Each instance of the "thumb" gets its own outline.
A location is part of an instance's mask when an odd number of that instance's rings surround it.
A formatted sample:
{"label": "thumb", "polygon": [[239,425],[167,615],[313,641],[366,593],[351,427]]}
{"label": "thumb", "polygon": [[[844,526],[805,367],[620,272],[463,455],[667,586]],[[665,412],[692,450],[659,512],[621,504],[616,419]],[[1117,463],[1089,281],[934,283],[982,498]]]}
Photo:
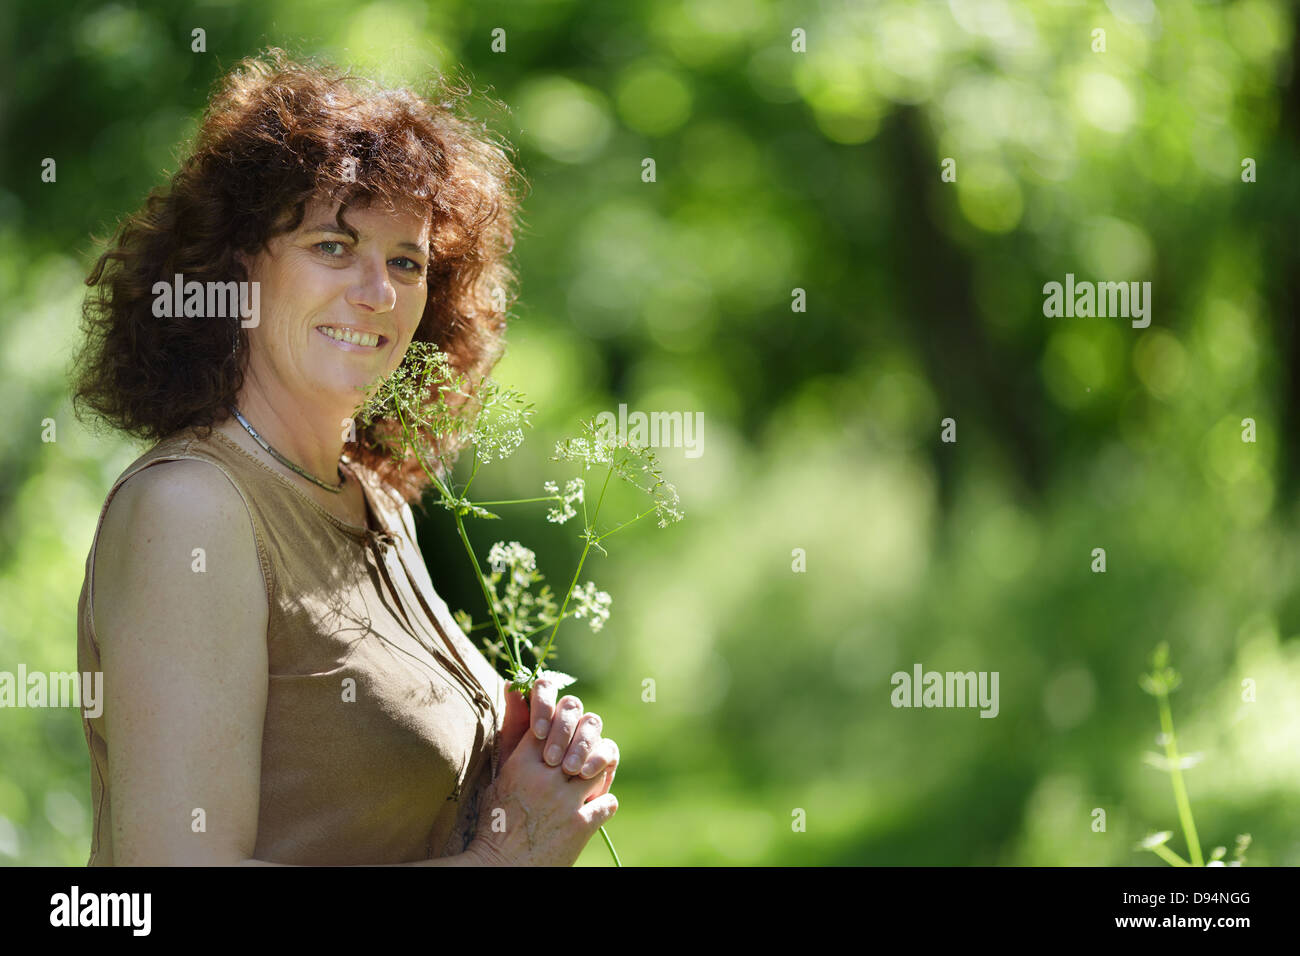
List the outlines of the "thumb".
{"label": "thumb", "polygon": [[609,820],[618,809],[618,799],[613,793],[606,793],[582,805],[579,809],[579,815],[593,832]]}

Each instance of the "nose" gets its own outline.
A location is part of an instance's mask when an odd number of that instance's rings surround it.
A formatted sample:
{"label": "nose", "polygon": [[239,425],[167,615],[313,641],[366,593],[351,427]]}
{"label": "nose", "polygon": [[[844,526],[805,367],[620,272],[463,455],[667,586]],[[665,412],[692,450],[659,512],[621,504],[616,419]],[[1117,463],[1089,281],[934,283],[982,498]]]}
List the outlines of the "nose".
{"label": "nose", "polygon": [[386,262],[382,258],[370,257],[362,261],[359,266],[360,272],[356,282],[349,290],[347,297],[349,304],[380,313],[390,311],[396,306],[396,292],[388,274]]}

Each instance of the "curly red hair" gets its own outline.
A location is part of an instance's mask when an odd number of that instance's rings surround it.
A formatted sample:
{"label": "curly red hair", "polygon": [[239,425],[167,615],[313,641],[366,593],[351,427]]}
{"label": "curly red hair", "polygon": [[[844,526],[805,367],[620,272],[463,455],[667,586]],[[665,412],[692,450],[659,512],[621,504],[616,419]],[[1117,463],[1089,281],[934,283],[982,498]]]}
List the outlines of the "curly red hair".
{"label": "curly red hair", "polygon": [[[503,355],[506,311],[514,300],[515,275],[509,261],[523,181],[507,155],[482,124],[457,116],[456,105],[470,90],[437,77],[432,95],[383,87],[332,66],[295,60],[274,46],[237,64],[219,83],[204,113],[194,144],[168,185],[155,188],[140,209],[124,219],[85,281],[93,289],[82,309],[84,343],[74,361],[73,408],[80,420],[84,409],[135,438],[156,442],[183,428],[198,426],[202,435],[225,418],[243,383],[245,347],[231,354],[239,325],[196,317],[155,318],[152,309],[154,283],[182,273],[188,281],[247,281],[236,253],[257,254],[271,237],[297,229],[310,199],[325,195],[344,205],[412,205],[431,211],[431,254],[426,274],[428,301],[413,340],[430,342],[449,355],[452,366],[475,386]],[[385,438],[401,432],[395,420],[381,419],[359,429],[344,451],[374,471],[407,501],[417,501],[430,482],[413,456],[396,462],[383,450]],[[459,451],[452,436],[423,435],[424,442],[453,462]]]}

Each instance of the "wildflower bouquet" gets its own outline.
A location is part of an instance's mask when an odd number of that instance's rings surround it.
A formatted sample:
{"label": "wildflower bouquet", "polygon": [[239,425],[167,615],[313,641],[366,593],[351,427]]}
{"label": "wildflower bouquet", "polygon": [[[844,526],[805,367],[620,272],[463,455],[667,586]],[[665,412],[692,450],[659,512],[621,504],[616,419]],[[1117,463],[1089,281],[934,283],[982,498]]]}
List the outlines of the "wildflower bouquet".
{"label": "wildflower bouquet", "polygon": [[[599,632],[610,617],[611,596],[590,581],[577,585],[591,549],[607,554],[604,541],[652,512],[661,528],[682,519],[676,488],[664,479],[654,452],[598,432],[593,420],[581,422],[581,434],[558,441],[551,460],[581,464],[581,471],[561,486],[555,481],[543,482],[544,496],[511,500],[473,501],[467,495],[483,465],[506,458],[520,446],[534,410],[521,393],[484,375],[472,390],[465,376],[454,370],[447,355],[430,343],[412,342],[399,368],[369,388],[357,416],[364,426],[383,419],[398,423],[376,438],[387,454],[401,462],[413,455],[429,479],[441,505],[451,512],[484,598],[488,620],[478,623],[462,609],[453,615],[464,632],[488,631],[483,640],[485,654],[511,686],[528,699],[533,684],[545,673],[561,689],[576,679],[544,666],[556,655],[555,640],[560,623],[569,618],[585,619],[593,632]],[[484,572],[467,531],[466,518],[495,519],[500,516],[487,509],[528,503],[548,503],[547,520],[561,525],[583,513],[582,551],[565,594],[558,599],[537,568],[536,554],[517,541],[495,541],[487,555],[488,572]],[[606,531],[598,531],[598,522],[610,482],[615,476],[650,497],[652,506]],[[448,450],[472,445],[473,458],[465,484],[457,488]],[[594,466],[605,472],[594,508],[588,511],[587,475]],[[618,863],[617,855],[603,827],[601,833]]]}

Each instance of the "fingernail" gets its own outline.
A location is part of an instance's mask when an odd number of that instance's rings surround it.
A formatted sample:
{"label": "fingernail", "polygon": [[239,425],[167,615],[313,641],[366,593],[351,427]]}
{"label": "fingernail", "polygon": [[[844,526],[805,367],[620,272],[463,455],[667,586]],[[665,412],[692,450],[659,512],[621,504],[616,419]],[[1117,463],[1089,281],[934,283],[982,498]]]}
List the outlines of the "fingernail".
{"label": "fingernail", "polygon": [[570,773],[576,773],[579,765],[579,760],[576,756],[572,756],[567,760],[566,760],[564,765],[566,770]]}
{"label": "fingernail", "polygon": [[561,758],[562,754],[561,748],[557,746],[553,746],[546,752],[546,760],[549,764],[554,765],[558,764]]}
{"label": "fingernail", "polygon": [[544,718],[538,720],[534,727],[534,732],[539,739],[544,739],[549,731],[550,725],[549,720]]}
{"label": "fingernail", "polygon": [[589,761],[584,764],[579,773],[584,777],[590,776],[593,772],[595,768],[595,762]]}

